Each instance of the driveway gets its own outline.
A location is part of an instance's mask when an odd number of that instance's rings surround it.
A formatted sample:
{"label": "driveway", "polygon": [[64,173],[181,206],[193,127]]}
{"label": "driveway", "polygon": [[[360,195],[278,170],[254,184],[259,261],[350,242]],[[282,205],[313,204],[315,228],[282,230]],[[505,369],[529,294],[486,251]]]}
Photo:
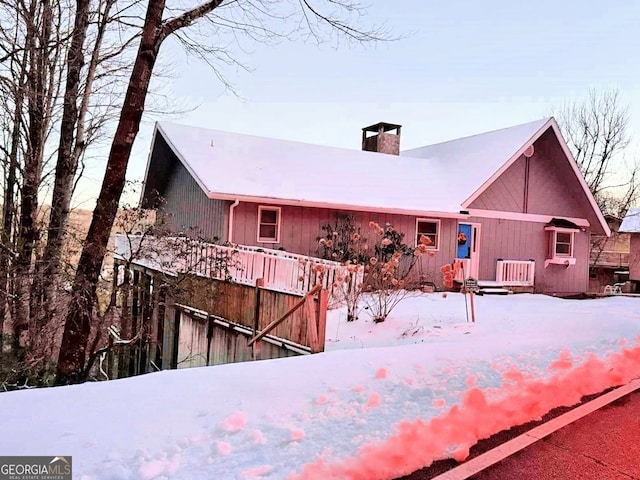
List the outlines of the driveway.
{"label": "driveway", "polygon": [[640,391],[636,391],[608,405],[565,427],[470,478],[474,480],[503,480],[507,479],[530,480],[556,479],[561,480],[609,480],[640,479]]}

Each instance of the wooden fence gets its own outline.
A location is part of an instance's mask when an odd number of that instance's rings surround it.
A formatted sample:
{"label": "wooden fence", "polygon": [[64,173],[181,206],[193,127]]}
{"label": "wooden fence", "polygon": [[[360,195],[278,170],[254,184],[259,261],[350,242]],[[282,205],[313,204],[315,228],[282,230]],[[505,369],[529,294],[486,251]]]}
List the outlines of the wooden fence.
{"label": "wooden fence", "polygon": [[[313,295],[300,295],[272,290],[258,281],[258,286],[253,286],[231,283],[195,275],[177,276],[171,281],[179,283],[179,287],[165,288],[166,278],[157,271],[134,264],[123,265],[116,259],[114,275],[114,287],[118,285],[119,322],[109,327],[109,331],[118,347],[111,356],[108,363],[109,378],[124,377],[162,369],[219,364],[257,359],[277,358],[324,351],[328,292],[319,286],[312,290]],[[296,309],[257,342],[249,342],[298,304],[306,296],[305,308]]]}
{"label": "wooden fence", "polygon": [[253,333],[252,329],[243,326],[182,305],[177,305],[179,338],[175,355],[175,368],[185,368],[203,366],[208,366],[262,359],[280,358],[311,353],[291,342],[268,335],[261,341],[258,349],[247,344]]}
{"label": "wooden fence", "polygon": [[[178,302],[257,331],[262,331],[272,322],[294,307],[302,299],[300,295],[271,290],[268,285],[253,287],[241,284],[223,282],[189,275],[181,284],[181,297]],[[298,309],[274,329],[270,334],[309,349],[314,347],[309,336],[307,322],[314,321],[322,335],[320,352],[324,347],[324,330],[326,322],[327,302],[322,299],[328,294],[323,289],[323,293],[315,298],[315,318],[311,318],[308,309]]]}
{"label": "wooden fence", "polygon": [[[324,351],[327,303],[327,292],[319,285],[303,296],[268,290],[259,279],[257,287],[228,283],[190,275],[183,282],[182,301],[189,301],[189,305],[176,304],[177,318],[175,331],[177,348],[172,353],[171,363],[177,368],[238,362],[256,359],[270,359]],[[299,308],[302,301],[307,308]]]}

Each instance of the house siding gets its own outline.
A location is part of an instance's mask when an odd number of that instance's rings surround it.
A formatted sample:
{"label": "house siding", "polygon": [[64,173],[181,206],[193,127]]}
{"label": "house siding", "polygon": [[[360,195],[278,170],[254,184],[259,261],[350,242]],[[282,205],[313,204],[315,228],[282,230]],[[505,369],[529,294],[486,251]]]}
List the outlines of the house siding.
{"label": "house siding", "polygon": [[[263,204],[242,202],[234,209],[234,224],[233,243],[256,246],[273,249],[281,249],[294,253],[314,256],[318,256],[318,239],[325,234],[321,227],[329,223],[335,225],[337,211],[331,209],[288,206],[281,206],[280,243],[257,242],[258,207]],[[433,257],[422,256],[414,271],[417,276],[442,286],[440,268],[443,264],[452,262],[455,257],[455,239],[457,232],[457,220],[442,218],[440,222],[439,248]],[[391,214],[350,211],[340,211],[341,214],[353,215],[355,225],[360,227],[363,237],[373,238],[368,225],[371,220],[383,226],[388,223],[392,225],[401,233],[405,233],[405,243],[414,247],[416,234],[416,219],[425,217]]]}
{"label": "house siding", "polygon": [[535,144],[537,154],[531,159],[528,196],[528,213],[585,218],[594,226],[599,222],[590,207],[589,200],[568,161],[554,133],[548,130]]}
{"label": "house siding", "polygon": [[640,234],[636,233],[632,233],[630,236],[630,253],[629,257],[630,279],[636,281],[640,281]]}
{"label": "house siding", "polygon": [[600,223],[591,208],[589,200],[569,163],[555,133],[550,129],[541,136],[534,144],[534,154],[529,160],[529,172],[527,185],[525,189],[526,169],[526,158],[521,156],[483,191],[469,206],[470,208],[511,212],[550,215],[557,217],[570,217],[587,219],[592,227]]}
{"label": "house siding", "polygon": [[[587,231],[576,233],[574,252],[578,264],[568,268],[557,265],[544,266],[548,248],[548,236],[543,223],[481,218],[471,218],[460,222],[472,222],[481,224],[479,279],[484,280],[496,280],[496,261],[501,258],[507,260],[536,260],[536,290],[551,293],[575,293],[588,291],[588,275],[589,235]],[[317,255],[318,238],[323,235],[322,226],[328,223],[335,224],[336,211],[328,209],[287,206],[281,206],[280,243],[257,243],[257,232],[258,204],[241,202],[234,211],[234,243],[280,249],[304,255]],[[440,218],[439,248],[434,257],[421,256],[414,270],[415,275],[442,288],[441,266],[454,260],[456,253],[457,225],[459,221],[454,219]],[[400,232],[405,234],[405,242],[414,246],[416,231],[416,216],[344,211],[340,213],[353,215],[355,224],[361,228],[362,235],[366,236],[369,231],[368,222],[374,221],[382,225],[390,223]]]}
{"label": "house siding", "polygon": [[223,200],[217,200],[209,199],[184,166],[176,158],[172,173],[169,177],[163,193],[164,203],[160,217],[171,232],[176,233],[184,233],[213,241],[214,239],[226,240],[228,211],[230,202]]}
{"label": "house siding", "polygon": [[574,256],[577,260],[576,265],[567,268],[561,265],[552,264],[545,268],[544,264],[547,257],[549,234],[544,230],[545,224],[536,222],[526,222],[513,220],[476,218],[472,220],[482,224],[480,248],[479,278],[486,280],[494,280],[496,276],[496,263],[498,259],[511,260],[535,260],[535,290],[540,292],[561,294],[586,292],[588,288],[589,262],[589,231],[575,233]]}
{"label": "house siding", "polygon": [[492,183],[488,187],[479,197],[470,204],[470,208],[478,209],[517,212],[523,212],[524,208],[525,165],[525,158],[523,156],[516,161]]}

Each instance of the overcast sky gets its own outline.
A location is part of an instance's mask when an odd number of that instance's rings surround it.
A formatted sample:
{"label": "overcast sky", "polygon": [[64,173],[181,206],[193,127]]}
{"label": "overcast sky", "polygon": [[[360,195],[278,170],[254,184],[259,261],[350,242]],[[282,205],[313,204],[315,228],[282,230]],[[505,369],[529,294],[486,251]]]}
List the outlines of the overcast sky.
{"label": "overcast sky", "polygon": [[[402,124],[402,149],[411,148],[535,120],[549,115],[554,107],[586,94],[589,88],[618,87],[623,101],[631,106],[633,134],[640,138],[640,65],[639,52],[640,1],[539,0],[535,2],[455,0],[449,1],[413,0],[384,1],[370,0],[370,22],[385,23],[394,34],[407,38],[377,46],[357,47],[283,42],[277,46],[253,45],[251,51],[236,53],[240,61],[252,68],[252,72],[224,70],[241,98],[225,91],[208,66],[186,57],[175,43],[164,44],[160,59],[174,67],[174,77],[160,81],[177,105],[196,109],[182,115],[163,116],[161,112],[147,113],[128,169],[128,178],[142,180],[155,120],[165,120],[235,132],[350,148],[360,148],[361,128],[380,121]],[[93,162],[76,201],[89,209],[101,182],[105,162]]]}

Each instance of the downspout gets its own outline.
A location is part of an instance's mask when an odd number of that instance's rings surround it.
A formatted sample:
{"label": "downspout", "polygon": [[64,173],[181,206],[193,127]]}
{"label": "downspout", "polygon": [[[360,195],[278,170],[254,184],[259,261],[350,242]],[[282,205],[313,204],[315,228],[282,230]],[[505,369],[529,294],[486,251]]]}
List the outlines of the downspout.
{"label": "downspout", "polygon": [[233,215],[235,207],[237,207],[240,203],[239,199],[235,199],[235,201],[230,205],[229,212],[228,236],[228,241],[229,243],[233,243],[233,227],[234,215]]}

